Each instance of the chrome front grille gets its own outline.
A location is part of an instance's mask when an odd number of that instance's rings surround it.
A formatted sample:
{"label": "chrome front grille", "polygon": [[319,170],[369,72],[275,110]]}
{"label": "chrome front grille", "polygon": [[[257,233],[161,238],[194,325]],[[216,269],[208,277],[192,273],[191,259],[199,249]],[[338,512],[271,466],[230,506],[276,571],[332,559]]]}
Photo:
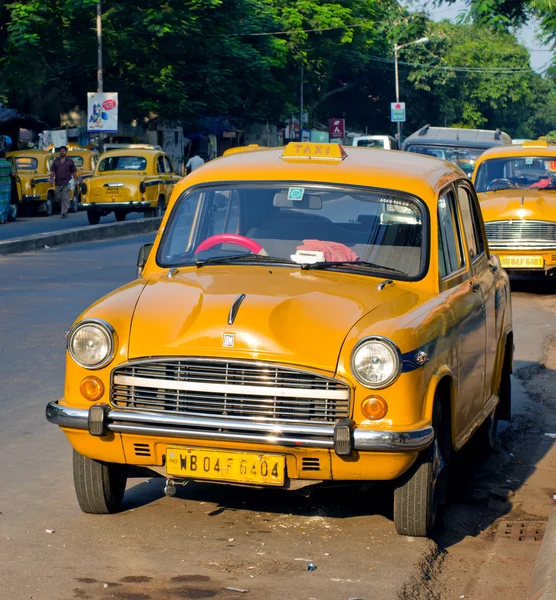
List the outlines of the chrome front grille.
{"label": "chrome front grille", "polygon": [[489,222],[485,223],[485,228],[490,247],[529,247],[534,248],[539,247],[556,247],[556,223],[551,222],[524,220],[510,220],[506,221]]}
{"label": "chrome front grille", "polygon": [[284,431],[298,435],[322,435],[330,439],[336,420],[349,417],[349,387],[340,381],[310,372],[260,362],[195,359],[175,359],[169,358],[140,361],[117,367],[112,373],[111,402],[114,407],[128,411],[180,416],[186,418],[189,424],[209,431],[213,429],[256,432],[267,435]]}

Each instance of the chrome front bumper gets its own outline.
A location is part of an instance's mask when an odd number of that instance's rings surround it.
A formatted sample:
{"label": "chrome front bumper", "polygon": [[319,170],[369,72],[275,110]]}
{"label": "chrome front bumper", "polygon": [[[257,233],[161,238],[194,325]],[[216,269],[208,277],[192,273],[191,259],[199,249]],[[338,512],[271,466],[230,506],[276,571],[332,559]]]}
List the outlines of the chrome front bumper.
{"label": "chrome front bumper", "polygon": [[[112,409],[107,405],[93,405],[89,410],[73,408],[61,405],[57,402],[50,402],[46,408],[46,417],[48,421],[61,427],[72,429],[87,430],[93,435],[104,435],[109,432],[196,439],[208,439],[269,444],[283,446],[323,448],[335,448],[335,425],[314,427],[300,424],[279,424],[257,421],[239,422],[225,417],[208,419],[181,415],[126,410]],[[352,450],[398,452],[421,450],[432,444],[434,436],[433,427],[401,432],[396,432],[364,429],[355,427],[352,431]]]}
{"label": "chrome front bumper", "polygon": [[133,201],[131,202],[121,202],[89,203],[83,203],[82,206],[88,210],[103,210],[126,209],[133,209],[142,208],[140,209],[150,208],[151,206],[150,202],[146,201]]}

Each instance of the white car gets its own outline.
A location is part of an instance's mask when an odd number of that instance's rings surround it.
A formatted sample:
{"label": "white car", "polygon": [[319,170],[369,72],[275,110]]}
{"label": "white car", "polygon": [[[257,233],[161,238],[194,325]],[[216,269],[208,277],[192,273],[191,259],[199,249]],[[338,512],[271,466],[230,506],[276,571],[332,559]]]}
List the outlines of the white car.
{"label": "white car", "polygon": [[353,140],[352,145],[362,147],[371,147],[375,148],[399,150],[399,146],[397,141],[394,137],[386,135],[365,135],[354,137]]}

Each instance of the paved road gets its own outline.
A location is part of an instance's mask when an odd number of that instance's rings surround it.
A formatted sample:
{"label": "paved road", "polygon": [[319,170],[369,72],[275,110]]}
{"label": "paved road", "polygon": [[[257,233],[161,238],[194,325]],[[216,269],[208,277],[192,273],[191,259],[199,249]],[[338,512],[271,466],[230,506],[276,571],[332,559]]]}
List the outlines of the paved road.
{"label": "paved road", "polygon": [[[194,483],[179,489],[176,498],[165,498],[161,480],[133,479],[129,484],[122,513],[111,516],[84,515],[78,509],[73,489],[70,446],[61,432],[44,420],[44,404],[63,395],[64,359],[64,332],[93,300],[133,278],[138,247],[152,240],[153,234],[119,240],[75,245],[45,252],[0,258],[0,381],[0,450],[0,599],[62,600],[81,599],[176,600],[180,598],[259,598],[392,600],[397,597],[402,586],[428,565],[424,559],[435,550],[431,541],[396,536],[391,518],[389,493],[384,488],[356,495],[351,488],[321,491],[310,498],[274,490],[267,491]],[[519,344],[530,323],[546,323],[546,316],[533,294],[519,293],[518,358],[528,362],[541,355],[541,336]],[[251,590],[245,594],[224,590],[228,585]],[[317,571],[307,571],[308,560],[317,565]]]}
{"label": "paved road", "polygon": [[[17,218],[17,221],[8,223],[0,226],[0,240],[6,240],[30,235],[46,233],[80,227],[89,227],[86,211],[79,211],[78,213],[70,214],[67,219],[61,219],[60,213],[48,217],[34,216]],[[116,222],[114,214],[112,213],[101,218],[100,224]],[[132,213],[127,216],[128,219],[143,218],[143,213]]]}

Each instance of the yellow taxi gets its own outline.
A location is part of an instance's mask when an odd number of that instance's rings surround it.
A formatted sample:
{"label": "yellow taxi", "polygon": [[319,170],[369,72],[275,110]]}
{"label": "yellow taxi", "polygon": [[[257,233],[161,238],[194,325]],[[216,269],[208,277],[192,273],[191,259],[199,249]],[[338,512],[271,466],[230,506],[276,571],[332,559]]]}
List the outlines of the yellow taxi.
{"label": "yellow taxi", "polygon": [[98,224],[101,217],[114,211],[117,221],[123,221],[130,212],[143,212],[145,217],[161,217],[175,185],[179,178],[175,173],[169,156],[160,150],[147,148],[124,148],[126,149],[110,150],[101,155],[92,177],[82,182],[80,188],[82,206],[87,209],[89,224]]}
{"label": "yellow taxi", "polygon": [[62,428],[73,447],[75,488],[81,510],[93,514],[119,511],[130,467],[139,467],[167,478],[166,493],[173,496],[177,484],[191,480],[293,489],[329,482],[394,482],[394,525],[400,534],[422,536],[430,534],[438,505],[444,501],[451,456],[469,442],[483,455],[493,447],[498,419],[509,419],[513,342],[510,293],[507,274],[489,251],[477,199],[470,179],[454,164],[420,155],[327,144],[291,143],[287,146],[219,158],[192,173],[177,185],[154,244],[142,247],[138,257],[139,278],[97,301],[76,320],[68,334],[64,397],[47,405],[46,419]]}
{"label": "yellow taxi", "polygon": [[19,204],[12,203],[12,219],[15,205],[16,214],[35,211],[44,216],[51,216],[54,209],[55,201],[54,188],[50,186],[50,168],[55,158],[53,154],[40,150],[22,150],[7,153],[6,158],[11,161],[15,168],[16,188],[19,198]]}
{"label": "yellow taxi", "polygon": [[481,206],[490,248],[499,255],[503,268],[512,270],[547,272],[556,267],[556,145],[549,145],[545,139],[487,150],[478,160],[473,178]]}

